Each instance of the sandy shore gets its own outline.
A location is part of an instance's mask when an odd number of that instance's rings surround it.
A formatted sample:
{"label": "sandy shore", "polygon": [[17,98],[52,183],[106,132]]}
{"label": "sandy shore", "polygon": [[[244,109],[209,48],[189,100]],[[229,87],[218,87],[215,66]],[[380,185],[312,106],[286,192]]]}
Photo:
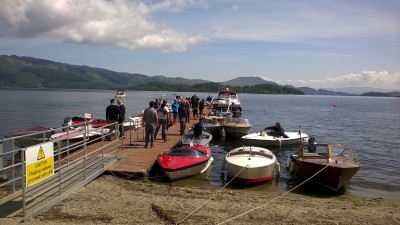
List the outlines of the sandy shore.
{"label": "sandy shore", "polygon": [[[158,183],[142,180],[126,180],[109,175],[103,175],[67,198],[44,214],[25,223],[26,224],[178,224],[265,224],[396,224],[400,224],[400,202],[395,200],[376,198],[366,198],[344,195],[339,197],[319,198],[290,193],[280,197],[281,193],[262,193],[248,192],[241,190],[221,190],[216,188],[202,189],[194,187],[177,187],[162,183]],[[236,216],[240,216],[232,220]]]}

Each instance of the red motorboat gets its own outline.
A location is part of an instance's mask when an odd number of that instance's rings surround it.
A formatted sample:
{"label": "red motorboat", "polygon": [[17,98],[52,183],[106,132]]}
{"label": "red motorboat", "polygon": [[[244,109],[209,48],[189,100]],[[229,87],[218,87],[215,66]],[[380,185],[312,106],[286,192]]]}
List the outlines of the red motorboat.
{"label": "red motorboat", "polygon": [[[108,124],[106,120],[93,117],[92,116],[91,114],[85,114],[85,116],[75,116],[71,118],[67,117],[64,121],[64,126],[71,125],[83,125],[87,122],[91,124],[93,128],[104,127],[102,126],[107,126]],[[70,125],[68,120],[71,120],[71,124]]]}
{"label": "red motorboat", "polygon": [[203,173],[209,168],[214,158],[211,155],[211,151],[209,146],[195,145],[193,146],[184,146],[177,148],[169,150],[159,155],[157,160],[159,164],[163,170],[170,180],[175,180]]}

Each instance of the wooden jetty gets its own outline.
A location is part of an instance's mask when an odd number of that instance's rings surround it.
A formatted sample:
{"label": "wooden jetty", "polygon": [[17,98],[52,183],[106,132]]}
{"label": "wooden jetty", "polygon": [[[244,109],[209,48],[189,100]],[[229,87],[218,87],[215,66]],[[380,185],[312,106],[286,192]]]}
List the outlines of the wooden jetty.
{"label": "wooden jetty", "polygon": [[[147,175],[156,161],[159,154],[173,147],[178,144],[182,136],[179,134],[180,124],[178,123],[168,128],[168,140],[166,143],[161,137],[161,128],[158,133],[154,143],[154,148],[144,148],[144,128],[142,127],[138,129],[130,130],[125,131],[124,139],[120,140],[117,152],[118,162],[109,168],[106,172],[123,177],[143,177]],[[190,123],[186,123],[186,131],[194,125],[199,120],[191,118]],[[96,143],[89,146],[92,148],[96,148]]]}

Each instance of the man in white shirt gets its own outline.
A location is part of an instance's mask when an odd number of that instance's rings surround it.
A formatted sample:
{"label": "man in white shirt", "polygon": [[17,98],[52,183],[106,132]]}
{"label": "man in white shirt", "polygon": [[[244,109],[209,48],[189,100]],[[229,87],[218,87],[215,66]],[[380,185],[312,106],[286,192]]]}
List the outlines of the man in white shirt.
{"label": "man in white shirt", "polygon": [[167,137],[168,122],[169,116],[169,109],[167,105],[167,101],[165,100],[163,100],[163,102],[161,106],[157,111],[158,123],[158,125],[155,132],[155,138],[161,126],[162,132],[162,138],[164,141],[165,142],[168,140]]}

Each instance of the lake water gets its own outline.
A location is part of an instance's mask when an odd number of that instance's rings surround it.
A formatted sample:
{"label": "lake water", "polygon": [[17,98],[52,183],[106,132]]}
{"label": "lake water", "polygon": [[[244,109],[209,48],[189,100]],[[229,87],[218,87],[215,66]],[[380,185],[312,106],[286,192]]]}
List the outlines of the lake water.
{"label": "lake water", "polygon": [[[267,126],[272,125],[279,120],[286,131],[298,131],[300,127],[308,135],[316,137],[318,143],[338,143],[351,146],[357,158],[360,162],[361,168],[346,187],[346,194],[376,197],[400,198],[400,170],[399,157],[400,135],[400,98],[319,96],[270,95],[252,94],[239,94],[243,110],[242,116],[249,119],[253,126],[250,132],[256,132]],[[59,127],[63,122],[64,118],[91,112],[95,117],[104,118],[106,109],[110,99],[115,96],[115,91],[99,90],[0,90],[0,133],[1,137],[10,132],[19,131],[37,125],[48,127]],[[200,176],[173,182],[173,185],[223,186],[225,181],[221,177],[221,171],[222,159],[230,149],[242,146],[242,140],[236,139],[222,138],[213,138],[211,145],[214,160],[209,179]],[[293,146],[280,149],[272,149],[276,154],[281,165],[280,179],[247,189],[251,191],[287,191],[293,186],[290,178],[287,174],[284,166],[289,155],[297,152],[297,147]],[[149,101],[162,96],[167,99],[173,99],[173,93],[160,92],[128,91],[125,103],[127,115],[137,115],[147,106]],[[216,95],[216,93],[177,93],[183,96],[190,96],[194,94],[201,98],[205,98],[209,95]]]}

